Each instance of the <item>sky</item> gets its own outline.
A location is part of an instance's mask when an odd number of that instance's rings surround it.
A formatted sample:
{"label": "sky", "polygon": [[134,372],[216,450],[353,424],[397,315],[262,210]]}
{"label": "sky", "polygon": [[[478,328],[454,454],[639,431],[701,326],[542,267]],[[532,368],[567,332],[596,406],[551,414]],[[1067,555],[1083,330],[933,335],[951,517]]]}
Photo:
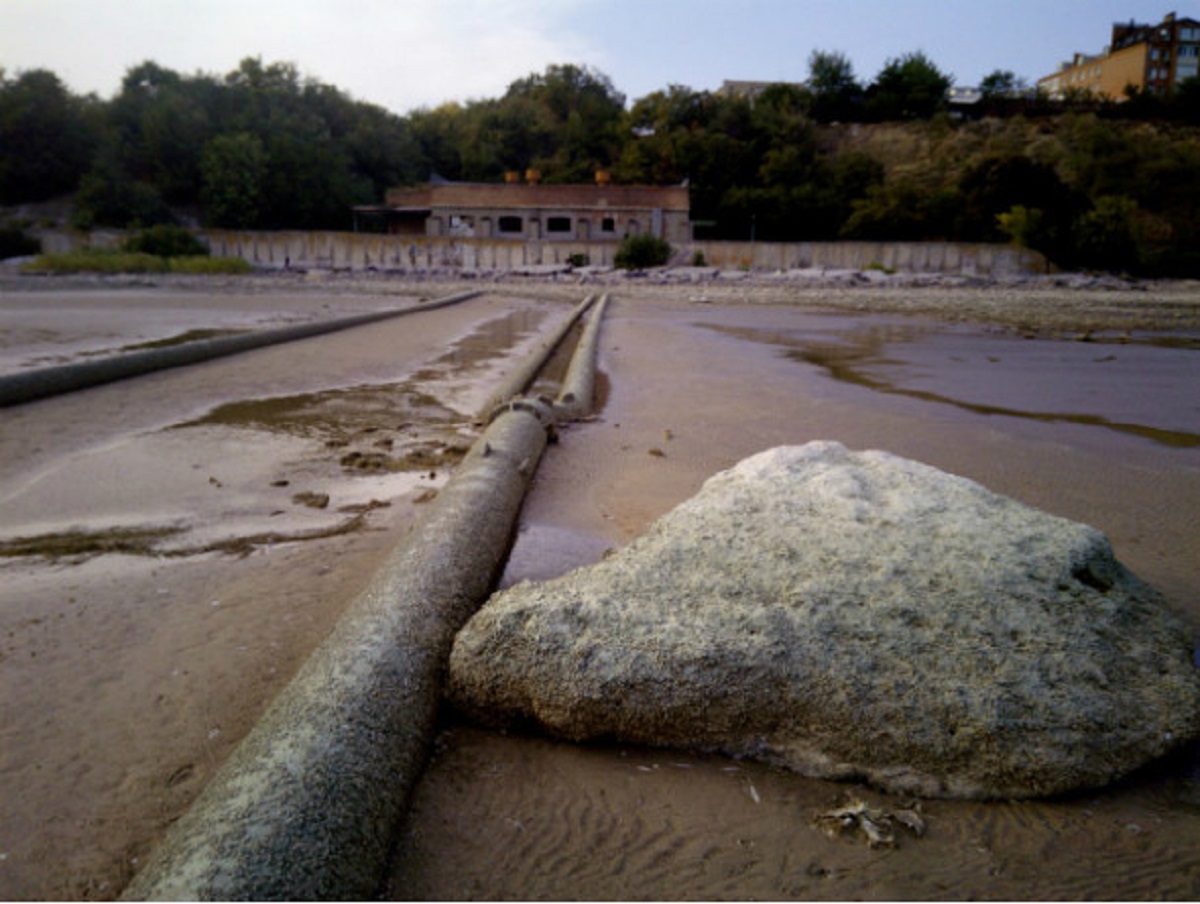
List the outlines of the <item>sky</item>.
{"label": "sky", "polygon": [[867,85],[889,60],[920,50],[959,85],[976,85],[988,73],[1008,69],[1032,84],[1077,52],[1097,53],[1108,43],[1114,21],[1159,22],[1169,12],[1200,19],[1200,10],[1149,0],[0,0],[0,65],[8,77],[36,67],[54,71],[74,93],[113,97],[126,70],[148,60],[185,75],[229,73],[246,57],[295,64],[301,74],[403,115],[418,108],[501,96],[511,82],[554,64],[586,65],[606,75],[630,103],[673,84],[713,91],[725,80],[804,81],[812,50],[841,52],[852,62],[858,80]]}

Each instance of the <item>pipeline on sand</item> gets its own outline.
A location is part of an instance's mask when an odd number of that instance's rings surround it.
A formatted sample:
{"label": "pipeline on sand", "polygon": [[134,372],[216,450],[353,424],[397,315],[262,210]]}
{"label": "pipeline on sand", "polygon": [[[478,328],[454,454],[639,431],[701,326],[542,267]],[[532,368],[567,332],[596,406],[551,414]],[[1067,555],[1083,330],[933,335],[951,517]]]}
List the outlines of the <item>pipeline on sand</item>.
{"label": "pipeline on sand", "polygon": [[400,819],[425,762],[442,693],[442,678],[454,635],[490,593],[506,559],[519,510],[557,414],[543,401],[519,400],[498,411],[419,524],[392,556],[193,804],[171,830],[122,896],[128,900],[365,899],[377,893]]}
{"label": "pipeline on sand", "polygon": [[412,313],[434,309],[467,300],[478,295],[479,291],[468,291],[408,307],[329,320],[185,343],[180,345],[134,352],[94,361],[64,365],[0,376],[0,408],[17,405],[175,367],[190,365],[255,349],[321,335]]}
{"label": "pipeline on sand", "polygon": [[597,296],[589,295],[574,308],[566,320],[558,326],[542,344],[523,361],[489,398],[480,413],[480,420],[485,422],[497,407],[520,395],[533,381],[555,350],[563,341],[579,319],[595,302]]}

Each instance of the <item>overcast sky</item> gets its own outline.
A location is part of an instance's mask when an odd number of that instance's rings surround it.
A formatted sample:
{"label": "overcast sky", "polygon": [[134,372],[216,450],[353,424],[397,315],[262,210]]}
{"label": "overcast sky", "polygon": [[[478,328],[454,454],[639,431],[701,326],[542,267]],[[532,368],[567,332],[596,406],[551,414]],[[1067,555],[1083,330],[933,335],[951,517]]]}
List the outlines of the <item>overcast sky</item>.
{"label": "overcast sky", "polygon": [[0,64],[10,77],[23,70],[46,67],[59,75],[73,91],[112,97],[127,69],[147,59],[184,74],[230,72],[247,56],[294,63],[303,74],[401,114],[422,106],[500,96],[512,81],[556,63],[586,64],[606,74],[630,102],[674,83],[701,90],[718,88],[724,79],[799,81],[807,76],[807,59],[814,48],[847,54],[860,81],[869,83],[887,60],[920,49],[960,85],[973,85],[993,70],[1008,69],[1032,83],[1077,51],[1098,52],[1108,42],[1113,21],[1158,22],[1175,7],[1180,15],[1200,16],[1200,11],[1151,0],[351,0],[0,0]]}

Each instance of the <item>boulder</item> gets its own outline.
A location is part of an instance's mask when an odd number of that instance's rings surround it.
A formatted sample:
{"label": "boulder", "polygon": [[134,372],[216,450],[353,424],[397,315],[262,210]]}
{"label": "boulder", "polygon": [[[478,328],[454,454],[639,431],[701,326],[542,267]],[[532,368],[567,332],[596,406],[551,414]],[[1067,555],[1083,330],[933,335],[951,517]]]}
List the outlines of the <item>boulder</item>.
{"label": "boulder", "polygon": [[709,750],[776,763],[815,777],[866,781],[891,792],[935,797],[1024,798],[1104,785],[1200,733],[1200,675],[1193,664],[1191,638],[1155,590],[1120,564],[1100,531],[1026,506],[965,479],[879,451],[851,452],[834,442],[765,451],[708,480],[697,495],[666,515],[626,548],[601,562],[543,583],[522,583],[493,596],[458,636],[451,655],[449,695],[459,709],[496,728],[538,725],[552,736]]}

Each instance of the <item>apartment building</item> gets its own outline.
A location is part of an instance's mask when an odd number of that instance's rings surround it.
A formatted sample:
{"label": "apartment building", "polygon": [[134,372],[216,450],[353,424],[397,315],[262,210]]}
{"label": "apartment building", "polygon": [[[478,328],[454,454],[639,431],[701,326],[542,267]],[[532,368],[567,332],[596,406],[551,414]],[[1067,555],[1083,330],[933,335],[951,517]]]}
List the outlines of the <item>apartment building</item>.
{"label": "apartment building", "polygon": [[1124,100],[1129,87],[1163,96],[1169,95],[1180,82],[1200,75],[1200,21],[1190,18],[1180,18],[1172,11],[1159,24],[1113,23],[1111,44],[1096,55],[1077,53],[1056,72],[1037,81],[1038,88],[1053,99],[1061,99],[1069,94],[1086,93],[1117,101]]}

